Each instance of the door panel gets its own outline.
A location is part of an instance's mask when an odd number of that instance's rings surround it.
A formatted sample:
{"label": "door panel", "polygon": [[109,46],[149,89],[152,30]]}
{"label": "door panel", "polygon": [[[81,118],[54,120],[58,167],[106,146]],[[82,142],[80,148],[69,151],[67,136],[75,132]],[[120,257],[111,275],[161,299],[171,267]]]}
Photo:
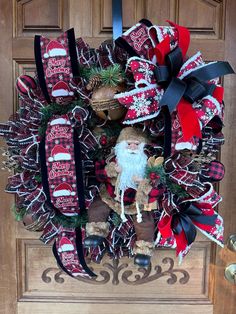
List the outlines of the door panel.
{"label": "door panel", "polygon": [[[100,265],[91,265],[99,275],[96,280],[75,280],[60,272],[52,255],[51,248],[38,241],[39,234],[26,231],[20,223],[14,223],[10,208],[14,202],[13,198],[3,192],[8,174],[2,171],[0,183],[2,206],[2,216],[0,222],[0,246],[1,250],[0,259],[1,266],[0,279],[0,312],[10,314],[69,313],[119,313],[123,311],[130,313],[198,313],[233,314],[235,305],[235,287],[224,280],[224,269],[228,263],[236,262],[236,254],[226,249],[218,249],[204,237],[199,235],[189,254],[180,266],[175,256],[175,252],[167,249],[157,250],[153,259],[151,268],[144,273],[140,272],[133,264],[133,260],[123,259],[115,261],[104,258]],[[0,76],[1,121],[5,121],[17,109],[17,95],[13,87],[16,77],[23,73],[32,75],[35,69],[33,45],[34,34],[42,34],[48,37],[56,37],[63,31],[71,27],[75,28],[76,37],[82,36],[91,46],[96,47],[104,40],[112,37],[111,0],[16,0],[10,1],[2,0],[0,13],[2,42],[5,44],[0,46],[0,65],[2,70]],[[236,10],[236,3],[232,0],[191,0],[125,0],[123,4],[123,24],[125,30],[142,18],[149,18],[153,23],[163,24],[167,18],[190,28],[192,38],[189,55],[201,50],[206,61],[228,59],[236,69],[236,60],[234,54],[236,48],[233,39],[236,29],[233,15]],[[226,229],[225,237],[235,232],[235,222],[236,214],[234,208],[236,197],[234,178],[236,173],[235,148],[234,142],[236,131],[233,127],[236,110],[234,106],[236,98],[236,79],[232,76],[224,79],[226,90],[225,101],[226,105],[225,134],[227,140],[222,152],[222,160],[229,171],[219,189],[225,198],[219,209],[224,216]]]}
{"label": "door panel", "polygon": [[50,246],[44,246],[37,240],[32,240],[20,239],[17,244],[19,277],[18,284],[18,297],[20,301],[45,301],[58,302],[58,297],[65,302],[104,302],[108,303],[113,302],[138,303],[157,303],[168,302],[168,304],[178,302],[192,304],[200,303],[209,304],[208,285],[208,268],[204,265],[209,265],[210,257],[210,244],[207,242],[198,242],[193,249],[188,258],[182,265],[178,265],[175,256],[174,250],[161,250],[152,258],[152,267],[144,272],[133,266],[133,261],[127,258],[119,260],[113,260],[106,258],[98,265],[91,265],[99,276],[95,279],[90,279],[80,278],[77,280],[69,277],[59,270],[52,256]]}

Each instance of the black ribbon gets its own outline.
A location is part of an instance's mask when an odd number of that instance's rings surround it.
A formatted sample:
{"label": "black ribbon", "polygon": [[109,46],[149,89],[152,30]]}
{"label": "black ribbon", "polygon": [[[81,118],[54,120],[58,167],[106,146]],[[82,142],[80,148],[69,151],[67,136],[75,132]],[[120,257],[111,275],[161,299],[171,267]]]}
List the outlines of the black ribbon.
{"label": "black ribbon", "polygon": [[170,115],[175,109],[182,97],[186,99],[188,102],[193,103],[208,95],[212,95],[216,87],[214,84],[209,84],[208,81],[215,78],[228,74],[233,74],[234,71],[228,62],[222,61],[213,63],[193,71],[182,80],[176,77],[178,74],[183,63],[183,57],[181,49],[178,46],[165,57],[166,65],[160,65],[155,68],[154,73],[157,84],[163,87],[165,91],[159,105],[164,108],[162,109],[165,119],[165,127],[164,150],[164,159],[171,155],[171,120]]}
{"label": "black ribbon", "polygon": [[206,225],[214,226],[217,216],[216,214],[211,215],[213,216],[208,215],[204,215],[202,214],[202,210],[190,203],[184,203],[180,205],[180,211],[175,213],[172,218],[171,227],[173,231],[175,234],[179,234],[183,231],[184,231],[188,245],[189,245],[194,242],[197,232],[196,226],[194,225],[193,221]]}
{"label": "black ribbon", "polygon": [[42,61],[41,50],[41,46],[40,44],[41,40],[41,36],[37,35],[35,35],[34,46],[35,59],[37,72],[40,86],[46,100],[49,105],[51,102],[46,83],[43,65]]}
{"label": "black ribbon", "polygon": [[[76,178],[77,184],[77,188],[79,203],[80,211],[81,215],[86,209],[84,193],[83,173],[83,169],[80,143],[78,139],[78,135],[76,130],[74,128],[73,142],[74,146],[75,162]],[[48,180],[48,176],[46,160],[45,141],[45,136],[41,141],[39,145],[39,150],[41,171],[43,190],[47,198],[47,202],[55,211],[59,211],[51,202],[49,186]],[[79,226],[76,230],[76,238],[77,252],[80,263],[83,268],[88,275],[92,276],[96,276],[89,268],[86,263],[84,256],[82,238],[81,228]],[[55,256],[60,267],[69,274],[70,274],[63,265],[57,253],[56,248],[54,243],[53,250],[54,256]]]}
{"label": "black ribbon", "polygon": [[176,77],[178,74],[180,69],[183,64],[183,58],[181,49],[178,46],[166,56],[166,66],[157,66],[154,72],[157,84],[161,86],[166,89],[164,94],[160,102],[160,106],[168,106],[170,113],[174,111],[181,98],[184,97],[188,102],[192,103],[208,95],[212,95],[216,86],[208,83],[209,80],[225,75],[234,73],[234,71],[228,62],[224,61],[217,62],[210,64],[198,69],[194,70],[182,80]]}

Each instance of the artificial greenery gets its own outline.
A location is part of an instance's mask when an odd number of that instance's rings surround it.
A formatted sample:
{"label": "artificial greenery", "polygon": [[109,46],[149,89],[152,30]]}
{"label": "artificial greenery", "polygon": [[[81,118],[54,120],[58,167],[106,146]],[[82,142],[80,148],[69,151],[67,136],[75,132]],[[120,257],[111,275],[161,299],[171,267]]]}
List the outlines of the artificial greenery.
{"label": "artificial greenery", "polygon": [[91,80],[95,77],[99,77],[102,86],[107,86],[114,87],[118,85],[124,81],[125,76],[125,72],[124,72],[119,64],[115,64],[113,65],[108,67],[104,69],[95,67],[92,67],[83,71],[84,77],[86,79]]}
{"label": "artificial greenery", "polygon": [[160,178],[159,179],[161,184],[165,185],[166,183],[166,175],[163,165],[161,164],[162,165],[151,166],[147,167],[146,170],[146,177],[149,178],[150,178],[150,174],[153,173],[157,174]]}
{"label": "artificial greenery", "polygon": [[77,106],[82,106],[82,101],[80,100],[76,100],[78,101],[74,101],[69,104],[65,105],[61,105],[56,103],[52,103],[49,105],[43,108],[42,107],[41,113],[42,111],[43,116],[42,120],[41,125],[39,128],[39,135],[42,136],[45,134],[47,128],[47,124],[50,119],[55,115],[62,115],[67,113],[73,109]]}
{"label": "artificial greenery", "polygon": [[84,225],[88,222],[88,218],[86,213],[81,214],[76,216],[73,216],[69,217],[62,214],[58,212],[53,218],[52,220],[57,224],[58,224],[66,228],[75,228],[81,226],[86,226]]}
{"label": "artificial greenery", "polygon": [[35,176],[35,180],[39,183],[41,183],[42,182],[42,178],[40,174],[36,174]]}
{"label": "artificial greenery", "polygon": [[166,183],[167,187],[171,193],[179,197],[180,198],[184,198],[189,197],[189,195],[181,186],[177,184],[172,182],[169,178],[166,178]]}
{"label": "artificial greenery", "polygon": [[18,207],[14,204],[11,208],[12,211],[16,221],[22,221],[23,218],[26,213],[27,209],[24,207],[20,208],[16,208]]}
{"label": "artificial greenery", "polygon": [[118,226],[122,223],[122,221],[120,217],[120,215],[113,211],[111,215],[111,218],[113,225],[117,227]]}
{"label": "artificial greenery", "polygon": [[146,172],[146,177],[149,178],[150,178],[150,174],[153,173],[157,174],[159,177],[159,182],[167,187],[167,188],[172,194],[176,195],[181,198],[189,197],[189,194],[179,185],[171,181],[171,180],[166,174],[163,165],[161,165],[163,164],[155,166],[147,167]]}
{"label": "artificial greenery", "polygon": [[125,74],[122,70],[119,64],[116,64],[112,66],[107,67],[109,68],[103,69],[100,73],[101,77],[102,85],[107,86],[115,87],[116,86],[123,82],[124,78],[125,78]]}

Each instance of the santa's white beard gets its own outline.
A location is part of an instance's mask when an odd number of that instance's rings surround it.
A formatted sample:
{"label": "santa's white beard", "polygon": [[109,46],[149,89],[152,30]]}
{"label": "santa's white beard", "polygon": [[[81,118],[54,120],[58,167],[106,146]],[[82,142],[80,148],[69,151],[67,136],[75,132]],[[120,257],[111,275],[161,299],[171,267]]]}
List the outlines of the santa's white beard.
{"label": "santa's white beard", "polygon": [[127,149],[127,145],[126,141],[123,141],[115,146],[115,152],[118,165],[121,169],[119,180],[119,186],[118,186],[120,191],[124,191],[128,188],[136,189],[138,184],[134,182],[133,178],[135,177],[140,178],[144,178],[147,161],[147,157],[144,152],[144,143],[139,144],[138,149],[134,151],[129,149]]}

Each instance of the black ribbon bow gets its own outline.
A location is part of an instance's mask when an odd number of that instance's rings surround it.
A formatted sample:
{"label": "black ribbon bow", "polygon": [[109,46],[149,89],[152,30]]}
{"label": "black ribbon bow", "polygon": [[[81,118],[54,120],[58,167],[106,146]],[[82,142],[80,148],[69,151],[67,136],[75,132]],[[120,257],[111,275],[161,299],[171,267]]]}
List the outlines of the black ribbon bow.
{"label": "black ribbon bow", "polygon": [[208,95],[212,95],[216,86],[212,83],[207,82],[213,79],[228,74],[233,74],[234,71],[228,62],[224,61],[215,62],[205,66],[201,68],[197,68],[184,78],[182,80],[177,77],[180,69],[184,63],[181,49],[178,46],[166,56],[166,65],[157,66],[154,72],[155,77],[158,85],[162,86],[166,89],[164,94],[160,102],[160,106],[167,105],[171,113],[174,110],[183,96],[188,102],[192,103]]}
{"label": "black ribbon bow", "polygon": [[182,231],[184,231],[188,245],[189,245],[194,242],[195,238],[196,238],[197,230],[195,225],[194,222],[197,222],[206,225],[214,226],[217,216],[216,214],[210,215],[204,215],[201,209],[200,209],[188,201],[187,203],[183,203],[179,205],[180,207],[180,211],[175,213],[172,218],[171,227],[171,228],[174,233],[175,234],[179,235]]}

